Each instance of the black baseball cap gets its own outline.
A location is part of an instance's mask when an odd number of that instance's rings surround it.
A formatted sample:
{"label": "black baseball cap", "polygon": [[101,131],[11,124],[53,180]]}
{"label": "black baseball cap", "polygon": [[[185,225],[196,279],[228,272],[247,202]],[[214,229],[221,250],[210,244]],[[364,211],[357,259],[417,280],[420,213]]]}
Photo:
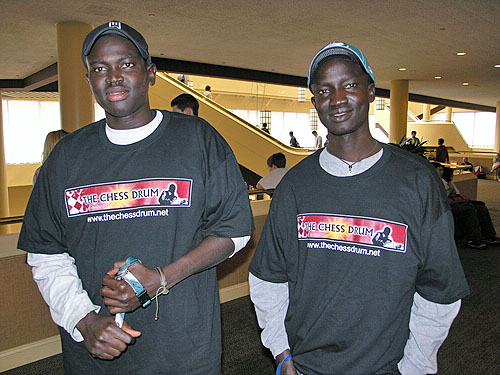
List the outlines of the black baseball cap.
{"label": "black baseball cap", "polygon": [[115,34],[124,37],[132,42],[146,61],[147,65],[151,65],[151,58],[148,50],[148,46],[143,36],[138,31],[126,24],[122,23],[119,21],[110,21],[93,29],[86,37],[83,43],[83,45],[81,57],[86,70],[88,70],[86,59],[97,39],[104,35]]}

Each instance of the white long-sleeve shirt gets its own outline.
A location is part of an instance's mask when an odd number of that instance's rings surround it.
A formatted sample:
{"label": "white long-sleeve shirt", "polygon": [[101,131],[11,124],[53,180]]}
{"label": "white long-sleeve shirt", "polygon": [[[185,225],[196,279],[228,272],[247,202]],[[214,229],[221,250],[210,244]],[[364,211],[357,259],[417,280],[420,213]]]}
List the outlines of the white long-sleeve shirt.
{"label": "white long-sleeve shirt", "polygon": [[[417,375],[433,373],[437,373],[437,351],[446,338],[452,323],[459,311],[461,304],[460,300],[450,304],[438,304],[427,300],[415,293],[409,322],[410,334],[404,350],[404,356],[398,364],[400,372],[404,375]],[[269,349],[275,357],[290,348],[284,323],[289,303],[289,296],[288,283],[274,283],[262,280],[249,273],[250,295],[255,307],[258,323],[262,329],[261,338],[263,345]],[[327,172],[335,176],[340,177],[359,174],[369,169],[382,157],[383,150],[372,156],[352,165],[352,174],[349,174],[347,165],[324,149],[320,155],[320,166]]]}
{"label": "white long-sleeve shirt", "polygon": [[[68,253],[54,254],[27,253],[27,262],[32,268],[33,276],[43,298],[49,307],[53,321],[67,331],[75,341],[83,341],[83,337],[76,327],[77,323],[92,311],[99,312],[101,307],[93,304],[87,293],[83,288],[74,259]],[[106,135],[113,144],[124,145],[138,142],[153,133],[162,121],[163,117],[162,112],[156,111],[156,116],[150,123],[138,128],[123,130],[112,129],[106,124]],[[246,246],[251,236],[231,238],[234,243],[235,247],[231,257]]]}

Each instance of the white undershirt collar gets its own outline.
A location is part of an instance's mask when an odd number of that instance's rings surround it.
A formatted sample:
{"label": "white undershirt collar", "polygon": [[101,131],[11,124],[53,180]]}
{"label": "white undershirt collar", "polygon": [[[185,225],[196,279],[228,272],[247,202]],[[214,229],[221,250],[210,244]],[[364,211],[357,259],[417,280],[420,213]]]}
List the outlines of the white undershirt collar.
{"label": "white undershirt collar", "polygon": [[143,126],[137,128],[121,130],[113,129],[106,123],[105,129],[108,140],[112,143],[118,145],[129,145],[140,141],[146,138],[156,130],[160,124],[163,118],[163,114],[159,111],[156,110],[156,115],[151,122]]}
{"label": "white undershirt collar", "polygon": [[383,153],[383,148],[372,156],[363,159],[352,166],[352,171],[350,174],[348,166],[342,160],[335,156],[329,153],[325,147],[319,156],[319,161],[321,168],[331,175],[338,177],[345,177],[357,175],[362,173],[369,169],[382,157]]}

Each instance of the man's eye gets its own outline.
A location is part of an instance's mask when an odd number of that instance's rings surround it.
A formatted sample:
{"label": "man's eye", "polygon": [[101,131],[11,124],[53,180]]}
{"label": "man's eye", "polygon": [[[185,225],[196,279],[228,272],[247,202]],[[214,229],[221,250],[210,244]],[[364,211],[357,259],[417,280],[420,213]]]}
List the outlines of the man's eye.
{"label": "man's eye", "polygon": [[324,95],[328,93],[328,90],[326,89],[320,89],[318,92],[319,95]]}
{"label": "man's eye", "polygon": [[131,68],[135,66],[135,64],[130,62],[127,62],[123,64],[123,67],[126,68]]}
{"label": "man's eye", "polygon": [[93,69],[93,72],[97,72],[96,73],[104,71],[104,67],[97,67]]}
{"label": "man's eye", "polygon": [[359,85],[356,83],[350,83],[346,85],[345,88],[349,89],[352,88],[356,87]]}

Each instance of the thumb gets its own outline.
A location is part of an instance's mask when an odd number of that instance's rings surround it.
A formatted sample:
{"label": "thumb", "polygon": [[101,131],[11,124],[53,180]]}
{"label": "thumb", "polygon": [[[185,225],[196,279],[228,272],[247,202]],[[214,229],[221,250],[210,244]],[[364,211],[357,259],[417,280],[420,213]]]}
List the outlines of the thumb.
{"label": "thumb", "polygon": [[123,261],[118,261],[113,264],[113,268],[108,271],[107,274],[109,276],[110,276],[114,277],[119,270],[119,268],[125,265],[126,263],[126,262],[122,260]]}
{"label": "thumb", "polygon": [[126,333],[135,338],[140,336],[141,334],[141,332],[133,329],[125,320],[122,327],[122,328]]}

